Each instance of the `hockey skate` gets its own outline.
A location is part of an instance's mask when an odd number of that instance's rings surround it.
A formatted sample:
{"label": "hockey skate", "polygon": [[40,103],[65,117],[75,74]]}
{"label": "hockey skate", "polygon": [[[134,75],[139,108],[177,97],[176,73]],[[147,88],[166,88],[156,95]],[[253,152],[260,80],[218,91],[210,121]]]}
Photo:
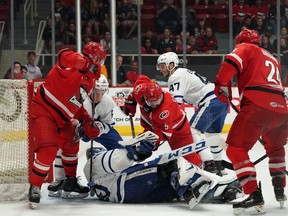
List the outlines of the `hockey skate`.
{"label": "hockey skate", "polygon": [[37,206],[37,205],[40,201],[41,196],[40,187],[38,187],[31,185],[29,189],[29,193],[28,196],[29,202],[30,200],[29,206],[31,209],[35,209]]}
{"label": "hockey skate", "polygon": [[265,212],[264,207],[263,209],[264,201],[262,194],[261,187],[259,187],[251,194],[246,199],[241,202],[234,204],[233,203],[234,212],[232,212],[236,215],[253,215],[264,214]]}
{"label": "hockey skate", "polygon": [[288,200],[287,199],[286,195],[284,193],[284,187],[282,185],[282,181],[281,177],[274,177],[272,180],[274,187],[274,192],[276,200],[277,201],[280,203],[280,208],[283,208],[284,204],[284,201]]}
{"label": "hockey skate", "polygon": [[49,191],[48,196],[51,197],[61,197],[62,192],[63,188],[63,187],[65,180],[57,180],[59,181],[54,181],[53,183],[48,186],[47,190]]}
{"label": "hockey skate", "polygon": [[63,191],[61,197],[67,199],[84,198],[88,196],[89,194],[89,188],[82,185],[78,182],[78,178],[76,177],[67,177],[64,184],[63,189]]}
{"label": "hockey skate", "polygon": [[223,177],[223,175],[227,175],[228,174],[226,170],[225,171],[225,167],[222,165],[222,161],[220,160],[221,161],[215,160],[214,162],[217,169],[221,174]]}
{"label": "hockey skate", "polygon": [[213,173],[219,176],[222,176],[221,172],[218,170],[216,165],[214,161],[212,160],[208,160],[210,161],[204,161],[203,164],[204,168],[203,169],[208,172]]}
{"label": "hockey skate", "polygon": [[209,190],[210,184],[212,182],[203,181],[198,185],[193,188],[191,187],[185,192],[184,197],[183,195],[185,201],[186,201],[189,206],[190,210],[192,209],[199,203]]}

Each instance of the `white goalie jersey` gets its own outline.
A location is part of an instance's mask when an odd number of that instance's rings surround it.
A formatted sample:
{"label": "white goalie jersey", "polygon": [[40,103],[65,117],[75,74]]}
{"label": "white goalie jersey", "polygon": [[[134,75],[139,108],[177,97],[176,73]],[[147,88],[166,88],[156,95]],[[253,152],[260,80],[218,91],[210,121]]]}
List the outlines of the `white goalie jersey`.
{"label": "white goalie jersey", "polygon": [[202,76],[196,72],[188,69],[183,68],[179,68],[168,78],[168,85],[169,91],[177,101],[180,106],[184,102],[197,107],[201,106],[204,103],[216,97],[214,93],[214,89],[215,85],[207,80],[207,78]]}

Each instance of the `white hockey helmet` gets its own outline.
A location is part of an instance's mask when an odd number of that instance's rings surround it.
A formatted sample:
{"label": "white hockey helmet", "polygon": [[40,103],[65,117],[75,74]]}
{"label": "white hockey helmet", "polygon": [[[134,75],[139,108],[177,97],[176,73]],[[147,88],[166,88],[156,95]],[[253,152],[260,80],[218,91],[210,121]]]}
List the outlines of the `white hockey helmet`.
{"label": "white hockey helmet", "polygon": [[158,65],[162,63],[165,63],[169,71],[169,65],[170,63],[174,63],[174,67],[173,69],[178,66],[179,62],[179,59],[176,53],[172,52],[168,52],[166,53],[165,53],[159,56],[157,60],[157,64],[156,66],[157,70],[159,70],[159,66]]}
{"label": "white hockey helmet", "polygon": [[102,90],[107,91],[109,88],[109,84],[107,79],[102,73],[99,79],[95,81],[95,85],[94,89]]}

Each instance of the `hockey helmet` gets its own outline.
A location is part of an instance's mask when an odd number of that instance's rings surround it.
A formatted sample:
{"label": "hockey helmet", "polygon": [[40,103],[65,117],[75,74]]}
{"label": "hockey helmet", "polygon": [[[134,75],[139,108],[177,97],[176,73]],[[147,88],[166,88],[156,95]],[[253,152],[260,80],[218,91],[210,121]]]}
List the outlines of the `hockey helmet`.
{"label": "hockey helmet", "polygon": [[102,73],[99,79],[95,81],[95,87],[93,88],[100,90],[107,91],[109,88],[109,84],[107,79]]}
{"label": "hockey helmet", "polygon": [[158,107],[161,103],[163,99],[163,93],[162,89],[158,83],[156,82],[149,82],[144,89],[144,98],[147,105],[153,108],[154,108]]}
{"label": "hockey helmet", "polygon": [[83,54],[88,56],[90,59],[94,59],[92,58],[97,57],[97,62],[100,63],[101,67],[103,65],[106,59],[106,52],[101,44],[96,42],[90,42],[85,45],[83,50],[82,52]]}
{"label": "hockey helmet", "polygon": [[173,69],[178,66],[179,62],[179,59],[176,53],[172,52],[168,52],[163,54],[158,57],[157,62],[156,69],[159,70],[160,70],[159,68],[159,64],[164,63],[165,63],[169,71],[169,65],[170,63],[174,63],[174,67]]}
{"label": "hockey helmet", "polygon": [[245,43],[250,43],[259,45],[260,43],[260,38],[259,33],[255,30],[243,29],[236,38],[236,44]]}

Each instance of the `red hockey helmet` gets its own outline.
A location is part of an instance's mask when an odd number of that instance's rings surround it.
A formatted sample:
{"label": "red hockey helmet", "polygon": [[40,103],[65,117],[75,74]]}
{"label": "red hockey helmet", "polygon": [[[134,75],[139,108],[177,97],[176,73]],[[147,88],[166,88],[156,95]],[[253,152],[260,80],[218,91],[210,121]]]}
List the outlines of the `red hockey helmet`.
{"label": "red hockey helmet", "polygon": [[96,42],[90,42],[85,45],[82,53],[86,55],[91,59],[94,59],[92,58],[97,57],[97,62],[101,64],[101,66],[103,65],[106,59],[106,52],[101,44]]}
{"label": "red hockey helmet", "polygon": [[236,44],[245,43],[250,43],[259,45],[260,43],[260,38],[259,33],[255,30],[243,29],[236,38]]}
{"label": "red hockey helmet", "polygon": [[153,108],[154,108],[158,107],[161,103],[163,99],[163,93],[162,89],[158,83],[156,82],[149,82],[144,89],[144,98],[147,105]]}

